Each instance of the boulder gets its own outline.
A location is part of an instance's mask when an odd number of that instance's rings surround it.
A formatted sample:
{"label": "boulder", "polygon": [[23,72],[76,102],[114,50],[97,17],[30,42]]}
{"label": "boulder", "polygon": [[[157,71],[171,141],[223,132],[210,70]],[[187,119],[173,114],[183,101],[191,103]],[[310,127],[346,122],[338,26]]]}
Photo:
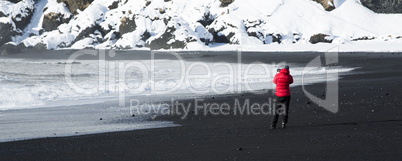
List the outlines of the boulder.
{"label": "boulder", "polygon": [[205,12],[202,18],[203,19],[198,20],[197,22],[201,23],[204,27],[209,26],[214,20],[214,19],[210,12],[207,12],[206,14]]}
{"label": "boulder", "polygon": [[333,0],[312,0],[322,5],[326,11],[333,11],[331,10],[335,9],[334,3]]}
{"label": "boulder", "polygon": [[[87,37],[91,37],[90,35],[94,34],[97,35],[101,34],[101,37],[104,37],[105,35],[106,34],[102,32],[102,30],[101,26],[97,25],[93,25],[95,26],[91,26],[84,29],[80,31],[80,33],[76,36],[75,40],[70,44],[74,44],[74,43]],[[98,33],[96,34],[94,33]],[[60,47],[62,47],[61,45]]]}
{"label": "boulder", "polygon": [[8,55],[12,53],[18,53],[22,51],[20,50],[25,48],[25,44],[24,46],[23,43],[22,43],[18,45],[12,42],[8,43],[7,43],[3,45],[0,47],[0,51],[3,51],[1,52],[2,54],[0,55]]}
{"label": "boulder", "polygon": [[360,0],[363,6],[367,7],[368,8],[377,13],[402,13],[402,0]]}
{"label": "boulder", "polygon": [[262,41],[266,40],[265,39],[265,35],[264,37],[263,31],[260,26],[263,22],[262,20],[256,20],[252,21],[248,20],[244,20],[243,22],[248,35],[249,36],[255,37]]}
{"label": "boulder", "polygon": [[221,3],[220,7],[221,6],[222,7],[226,7],[231,4],[234,0],[219,0]]}
{"label": "boulder", "polygon": [[47,45],[41,42],[39,43],[38,43],[33,47],[36,49],[40,51],[45,50],[47,50]]}
{"label": "boulder", "polygon": [[15,32],[13,32],[15,28],[14,29],[14,25],[12,21],[5,17],[4,18],[0,18],[1,19],[8,19],[8,22],[6,22],[0,23],[0,46],[1,46],[7,42],[11,41],[11,36],[14,36],[15,34]]}
{"label": "boulder", "polygon": [[123,17],[120,21],[121,23],[119,27],[120,35],[134,31],[136,28],[137,27],[135,21],[135,16],[131,17],[133,18]]}
{"label": "boulder", "polygon": [[275,42],[280,44],[282,41],[281,42],[282,36],[283,35],[277,34],[271,33],[273,34],[269,34],[267,35],[264,43],[267,44],[275,43]]}
{"label": "boulder", "polygon": [[58,26],[64,23],[68,23],[70,20],[72,16],[71,16],[67,18],[63,15],[61,13],[57,13],[51,12],[47,14],[45,14],[43,19],[42,28],[46,31],[51,31],[57,29]]}
{"label": "boulder", "polygon": [[57,0],[58,3],[62,3],[62,2],[66,4],[67,8],[69,9],[71,13],[75,15],[78,14],[77,9],[81,10],[82,11],[90,5],[94,0]]}
{"label": "boulder", "polygon": [[118,8],[119,1],[117,0],[116,0],[109,6],[108,7],[109,11],[110,10]]}
{"label": "boulder", "polygon": [[[17,28],[21,29],[19,30],[24,30],[24,29],[30,22],[33,15],[34,9],[34,1],[32,0],[27,0],[25,1],[30,1],[30,3],[26,2],[20,2],[24,4],[22,5],[16,5],[22,7],[17,9],[19,10],[18,14],[14,15],[12,15],[12,19]],[[6,12],[5,14],[7,14]]]}
{"label": "boulder", "polygon": [[332,43],[332,39],[329,38],[329,35],[324,34],[320,33],[318,34],[314,34],[316,35],[311,36],[309,42],[313,44],[320,43],[318,42],[328,43]]}
{"label": "boulder", "polygon": [[1,11],[0,12],[0,17],[7,17],[7,15]]}
{"label": "boulder", "polygon": [[175,40],[174,32],[177,30],[173,27],[168,27],[163,34],[159,37],[146,44],[146,46],[150,47],[151,50],[164,49],[181,48],[181,49],[185,48],[187,42]]}
{"label": "boulder", "polygon": [[220,32],[227,28],[223,27],[225,28],[220,29],[222,30],[217,30],[213,28],[208,30],[210,31],[208,32],[212,33],[213,37],[213,41],[219,43],[231,43],[231,38],[236,34],[232,32],[226,35],[225,35]]}

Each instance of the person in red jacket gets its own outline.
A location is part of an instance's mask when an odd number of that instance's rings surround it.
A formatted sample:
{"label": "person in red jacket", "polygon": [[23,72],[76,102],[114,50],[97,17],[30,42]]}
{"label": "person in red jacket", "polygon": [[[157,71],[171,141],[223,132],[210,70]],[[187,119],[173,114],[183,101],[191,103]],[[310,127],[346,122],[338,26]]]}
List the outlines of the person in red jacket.
{"label": "person in red jacket", "polygon": [[276,91],[275,95],[277,96],[276,101],[277,105],[275,110],[274,111],[274,115],[270,128],[273,129],[275,128],[278,121],[279,113],[283,114],[282,119],[282,128],[286,128],[286,126],[288,119],[288,113],[290,100],[291,96],[290,89],[289,85],[293,83],[293,77],[290,75],[289,66],[285,66],[285,68],[281,69],[278,74],[276,74],[272,82],[276,84]]}

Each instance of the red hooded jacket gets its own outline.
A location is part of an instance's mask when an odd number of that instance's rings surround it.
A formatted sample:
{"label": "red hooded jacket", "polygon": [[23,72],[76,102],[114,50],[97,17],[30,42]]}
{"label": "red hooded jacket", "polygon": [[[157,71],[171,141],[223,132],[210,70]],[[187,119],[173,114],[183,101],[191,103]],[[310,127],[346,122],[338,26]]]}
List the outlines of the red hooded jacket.
{"label": "red hooded jacket", "polygon": [[289,85],[293,83],[293,78],[290,74],[289,70],[285,68],[283,69],[281,69],[279,73],[274,76],[273,82],[277,85],[276,88],[276,93],[275,93],[278,97],[282,97],[289,96],[291,95],[290,90],[290,89]]}

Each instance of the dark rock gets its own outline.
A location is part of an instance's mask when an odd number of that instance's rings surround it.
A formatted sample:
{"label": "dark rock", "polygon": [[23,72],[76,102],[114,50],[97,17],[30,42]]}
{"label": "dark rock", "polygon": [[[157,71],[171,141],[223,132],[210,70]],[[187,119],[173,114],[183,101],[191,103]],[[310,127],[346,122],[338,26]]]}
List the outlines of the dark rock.
{"label": "dark rock", "polygon": [[103,118],[100,118],[100,120],[103,120]]}
{"label": "dark rock", "polygon": [[64,18],[65,16],[60,13],[57,13],[51,12],[45,15],[44,15],[43,19],[42,28],[46,31],[51,31],[57,29],[58,26],[64,23],[68,23],[72,17],[71,15],[69,18]]}
{"label": "dark rock", "polygon": [[371,37],[363,36],[365,37],[361,37],[353,39],[352,41],[366,40],[371,40],[375,39],[375,37]]}
{"label": "dark rock", "polygon": [[332,43],[332,39],[328,39],[329,35],[324,34],[321,33],[311,36],[309,42],[313,44],[315,44],[321,42],[328,43]]}
{"label": "dark rock", "polygon": [[164,2],[170,2],[172,0],[164,0]]}
{"label": "dark rock", "polygon": [[22,51],[21,50],[26,48],[24,44],[22,43],[21,43],[17,45],[14,43],[8,43],[4,44],[4,45],[0,47],[0,51],[2,51],[2,54],[0,55],[6,55],[14,53],[18,53]]}
{"label": "dark rock", "polygon": [[361,0],[362,5],[368,8],[377,13],[402,13],[402,0]]}
{"label": "dark rock", "polygon": [[213,16],[209,13],[211,12],[208,12],[204,14],[201,20],[196,21],[200,23],[204,26],[204,27],[209,26],[214,20]]}
{"label": "dark rock", "polygon": [[333,11],[331,10],[335,9],[334,3],[333,0],[312,0],[322,5],[326,11]]}
{"label": "dark rock", "polygon": [[141,39],[142,40],[145,42],[147,40],[151,37],[151,34],[147,31],[145,31],[142,36]]}
{"label": "dark rock", "polygon": [[221,33],[219,33],[227,28],[225,27],[221,28],[220,30],[216,31],[214,28],[210,29],[209,30],[210,34],[211,32],[213,36],[213,41],[219,43],[229,43],[233,44],[233,42],[231,42],[231,38],[236,34],[234,33],[230,33],[227,35],[225,35]]}
{"label": "dark rock", "polygon": [[294,38],[293,43],[295,43],[300,40],[300,36],[301,37],[298,33],[293,33],[293,40]]}
{"label": "dark rock", "polygon": [[118,7],[119,1],[117,0],[115,1],[109,6],[108,5],[109,10],[116,9]]}
{"label": "dark rock", "polygon": [[266,40],[265,39],[265,37],[262,31],[259,26],[263,23],[261,20],[250,21],[246,20],[248,21],[244,21],[245,27],[248,34],[248,36],[256,37],[257,38],[262,41]]}
{"label": "dark rock", "polygon": [[[181,49],[185,47],[187,43],[183,41],[174,40],[175,37],[173,33],[177,30],[173,27],[168,27],[165,31],[159,38],[155,39],[152,41],[147,43],[147,46],[149,46],[151,50],[163,49],[180,48],[182,48]],[[173,40],[175,41],[170,41]],[[169,41],[169,45],[168,43]]]}
{"label": "dark rock", "polygon": [[101,26],[100,26],[96,24],[96,25],[85,28],[87,29],[81,30],[81,31],[76,37],[74,41],[69,44],[66,44],[63,46],[63,44],[60,44],[59,47],[64,47],[68,47],[68,46],[73,44],[78,41],[83,39],[84,38],[89,37],[90,35],[95,33],[95,31],[99,31],[101,34],[103,38],[105,34],[102,31],[102,30]]}
{"label": "dark rock", "polygon": [[159,13],[162,14],[166,13],[165,9],[161,8],[159,8]]}
{"label": "dark rock", "polygon": [[146,1],[146,2],[145,6],[149,6],[151,3],[151,1]]}
{"label": "dark rock", "polygon": [[43,43],[37,43],[34,47],[35,49],[40,50],[47,50],[47,45]]}
{"label": "dark rock", "polygon": [[274,43],[276,42],[280,44],[281,43],[282,35],[278,34],[275,34],[271,33],[273,34],[268,34],[267,37],[269,40],[265,40],[267,41],[265,43],[267,44]]}
{"label": "dark rock", "polygon": [[221,3],[220,7],[226,7],[231,4],[234,0],[219,0]]}
{"label": "dark rock", "polygon": [[0,12],[0,17],[7,17],[7,15],[1,11]]}
{"label": "dark rock", "polygon": [[5,0],[13,3],[17,3],[23,0]]}
{"label": "dark rock", "polygon": [[14,36],[16,33],[12,30],[14,30],[12,22],[8,23],[0,23],[0,46],[6,43],[7,42],[11,41],[11,36]]}
{"label": "dark rock", "polygon": [[61,2],[65,3],[67,7],[70,11],[72,13],[75,15],[78,14],[77,9],[81,10],[82,11],[90,5],[93,1],[94,0],[57,0],[58,3],[62,3]]}
{"label": "dark rock", "polygon": [[242,151],[244,149],[241,147],[236,149],[238,150],[236,151]]}
{"label": "dark rock", "polygon": [[131,17],[133,18],[123,17],[121,20],[121,25],[119,27],[120,35],[125,35],[123,34],[128,33],[134,31],[136,28],[137,27],[135,21],[135,16]]}
{"label": "dark rock", "polygon": [[[12,19],[17,28],[21,29],[22,30],[29,24],[33,15],[34,10],[34,6],[29,6],[24,4],[20,6],[22,8],[18,8],[19,12],[17,15],[13,15],[11,19]],[[9,13],[3,13],[3,15],[7,14]],[[30,1],[32,0],[28,0]],[[11,2],[13,2],[12,0]],[[15,2],[17,2],[16,0]]]}

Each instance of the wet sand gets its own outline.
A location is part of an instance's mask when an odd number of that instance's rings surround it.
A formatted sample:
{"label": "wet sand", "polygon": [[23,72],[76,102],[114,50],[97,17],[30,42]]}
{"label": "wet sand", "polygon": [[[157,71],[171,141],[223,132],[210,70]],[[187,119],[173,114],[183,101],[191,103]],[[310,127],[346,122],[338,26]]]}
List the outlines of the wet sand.
{"label": "wet sand", "polygon": [[[195,111],[184,119],[177,115],[156,117],[157,121],[170,121],[182,125],[178,127],[140,130],[67,137],[38,139],[12,142],[0,143],[0,159],[5,160],[170,160],[402,160],[402,109],[401,94],[402,70],[400,53],[341,53],[338,65],[348,67],[360,67],[348,75],[344,75],[339,81],[339,111],[335,114],[329,112],[311,102],[304,93],[301,87],[292,88],[292,97],[290,105],[289,123],[286,129],[269,130],[271,116],[261,115],[251,115],[241,116],[232,114],[226,115],[195,115]],[[243,58],[243,61],[253,61],[258,60],[266,63],[283,61],[300,64],[307,63],[321,53],[251,53]],[[203,102],[218,103],[228,102],[233,103],[235,99],[244,100],[249,99],[251,103],[262,103],[274,97],[271,91],[264,94],[248,93],[202,97]],[[325,99],[325,82],[305,87],[308,91]],[[212,61],[222,60],[229,61],[236,61],[235,57],[224,55],[202,54]],[[188,59],[200,60],[197,56],[189,55]],[[179,100],[184,103],[194,102],[194,100]]]}

